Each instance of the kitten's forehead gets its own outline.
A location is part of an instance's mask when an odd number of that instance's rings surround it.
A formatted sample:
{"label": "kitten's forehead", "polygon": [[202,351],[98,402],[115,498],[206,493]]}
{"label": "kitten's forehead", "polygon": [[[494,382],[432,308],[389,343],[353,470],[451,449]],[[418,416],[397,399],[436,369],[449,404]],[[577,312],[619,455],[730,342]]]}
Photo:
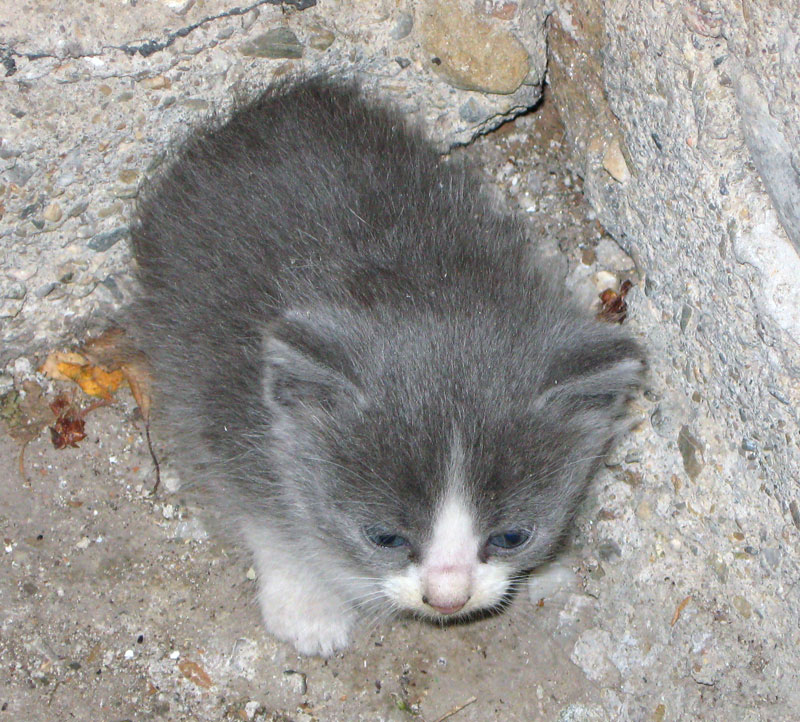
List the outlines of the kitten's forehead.
{"label": "kitten's forehead", "polygon": [[427,564],[440,568],[468,566],[473,563],[478,551],[478,541],[476,535],[475,513],[467,482],[468,458],[461,435],[455,430],[452,435],[442,494],[439,500],[432,522],[430,537],[425,556]]}
{"label": "kitten's forehead", "polygon": [[468,461],[462,434],[456,425],[454,425],[451,436],[449,454],[445,469],[445,481],[443,498],[447,498],[457,493],[465,494],[466,486],[467,464]]}

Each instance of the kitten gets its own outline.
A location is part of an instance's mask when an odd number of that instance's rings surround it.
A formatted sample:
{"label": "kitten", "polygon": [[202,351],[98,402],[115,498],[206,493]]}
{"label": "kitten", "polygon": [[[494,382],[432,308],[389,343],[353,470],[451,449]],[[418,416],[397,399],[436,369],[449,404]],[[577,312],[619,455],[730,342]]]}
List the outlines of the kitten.
{"label": "kitten", "polygon": [[472,173],[455,163],[443,164],[419,132],[406,128],[398,114],[379,104],[365,103],[355,85],[315,77],[277,86],[234,112],[228,121],[198,131],[183,145],[140,202],[132,239],[140,291],[131,316],[134,334],[151,361],[163,421],[174,440],[180,465],[252,554],[258,573],[259,601],[267,629],[305,654],[329,655],[345,647],[357,616],[401,611],[432,620],[462,619],[503,606],[521,575],[551,558],[564,538],[593,473],[622,425],[626,401],[639,385],[645,364],[639,346],[617,327],[599,324],[575,310],[560,288],[532,263],[522,223],[497,212]]}

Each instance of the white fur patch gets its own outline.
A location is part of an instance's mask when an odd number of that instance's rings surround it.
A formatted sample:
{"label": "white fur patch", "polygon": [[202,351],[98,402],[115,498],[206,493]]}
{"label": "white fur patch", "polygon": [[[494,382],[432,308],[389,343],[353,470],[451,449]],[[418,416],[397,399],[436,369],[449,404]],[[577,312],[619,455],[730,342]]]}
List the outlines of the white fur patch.
{"label": "white fur patch", "polygon": [[473,506],[465,492],[463,480],[467,459],[457,438],[453,445],[447,473],[447,491],[437,510],[430,540],[423,551],[421,563],[411,565],[402,573],[388,577],[384,583],[384,592],[399,606],[428,617],[439,618],[445,615],[459,616],[495,605],[500,602],[508,588],[511,569],[508,564],[496,559],[481,563],[478,555],[485,540],[477,537]]}
{"label": "white fur patch", "polygon": [[258,574],[258,599],[266,629],[276,637],[292,644],[300,654],[327,657],[346,647],[355,616],[352,607],[333,590],[331,582],[319,568],[285,549],[278,538],[270,535],[263,527],[257,530],[250,529],[248,536]]}

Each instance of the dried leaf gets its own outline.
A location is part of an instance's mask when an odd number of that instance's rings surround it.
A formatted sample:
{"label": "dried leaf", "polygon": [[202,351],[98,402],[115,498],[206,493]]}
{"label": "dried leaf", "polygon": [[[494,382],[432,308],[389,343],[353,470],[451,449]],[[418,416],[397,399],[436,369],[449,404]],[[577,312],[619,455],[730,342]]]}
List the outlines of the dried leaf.
{"label": "dried leaf", "polygon": [[116,327],[107,330],[97,337],[86,342],[81,349],[91,363],[109,370],[119,369],[128,383],[135,401],[145,421],[148,422],[151,405],[151,382],[144,354],[132,347],[123,330]]}
{"label": "dried leaf", "polygon": [[152,384],[151,379],[144,362],[137,359],[137,360],[124,364],[121,369],[126,381],[128,382],[131,392],[145,422],[149,422],[149,417],[152,401],[151,393],[150,389]]}
{"label": "dried leaf", "polygon": [[79,366],[89,363],[87,359],[79,353],[63,351],[55,351],[50,354],[39,369],[39,372],[55,380],[68,381],[72,380],[70,377],[65,375],[59,368],[59,364],[63,364]]}
{"label": "dried leaf", "polygon": [[599,296],[601,303],[601,307],[597,314],[598,320],[613,323],[622,323],[625,319],[627,315],[627,305],[625,301],[625,297],[634,284],[629,280],[625,280],[620,287],[618,292],[611,289],[605,289]]}
{"label": "dried leaf", "polygon": [[187,659],[183,659],[178,662],[179,669],[184,677],[198,686],[207,689],[212,686],[212,680],[204,670],[197,663]]}
{"label": "dried leaf", "polygon": [[81,412],[75,409],[66,394],[60,394],[50,405],[51,410],[57,417],[54,425],[50,427],[51,439],[55,448],[59,450],[69,446],[77,448],[79,442],[85,438],[85,422]]}
{"label": "dried leaf", "polygon": [[117,369],[109,371],[99,366],[92,365],[86,357],[74,352],[61,352],[57,351],[50,354],[39,370],[46,375],[57,380],[68,380],[76,383],[89,395],[105,399],[110,399],[112,393],[116,391],[123,380],[124,376],[121,370]]}
{"label": "dried leaf", "polygon": [[81,351],[90,363],[109,369],[117,368],[122,364],[121,351],[124,341],[124,331],[118,327],[113,327],[103,332],[100,336],[87,340],[82,346]]}
{"label": "dried leaf", "polygon": [[98,366],[69,364],[65,362],[58,362],[57,367],[59,372],[79,385],[85,393],[91,396],[107,399],[117,390],[124,377],[120,370],[108,372]]}

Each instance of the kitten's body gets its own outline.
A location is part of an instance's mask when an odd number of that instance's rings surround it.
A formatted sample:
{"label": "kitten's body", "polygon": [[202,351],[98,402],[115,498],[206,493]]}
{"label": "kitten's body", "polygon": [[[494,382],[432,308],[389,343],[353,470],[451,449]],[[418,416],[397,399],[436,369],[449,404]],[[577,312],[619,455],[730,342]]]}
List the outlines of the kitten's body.
{"label": "kitten's body", "polygon": [[258,571],[261,606],[268,629],[306,653],[328,654],[344,646],[359,611],[396,608],[433,618],[465,616],[501,603],[514,576],[548,559],[562,539],[599,459],[614,438],[628,393],[637,385],[643,364],[637,346],[618,329],[584,318],[530,262],[524,231],[517,221],[496,213],[468,171],[440,163],[433,150],[390,111],[365,105],[354,88],[317,79],[275,89],[237,111],[223,126],[200,132],[187,142],[142,203],[132,240],[142,292],[132,313],[137,338],[152,362],[163,420],[173,435],[179,461],[253,553]]}

